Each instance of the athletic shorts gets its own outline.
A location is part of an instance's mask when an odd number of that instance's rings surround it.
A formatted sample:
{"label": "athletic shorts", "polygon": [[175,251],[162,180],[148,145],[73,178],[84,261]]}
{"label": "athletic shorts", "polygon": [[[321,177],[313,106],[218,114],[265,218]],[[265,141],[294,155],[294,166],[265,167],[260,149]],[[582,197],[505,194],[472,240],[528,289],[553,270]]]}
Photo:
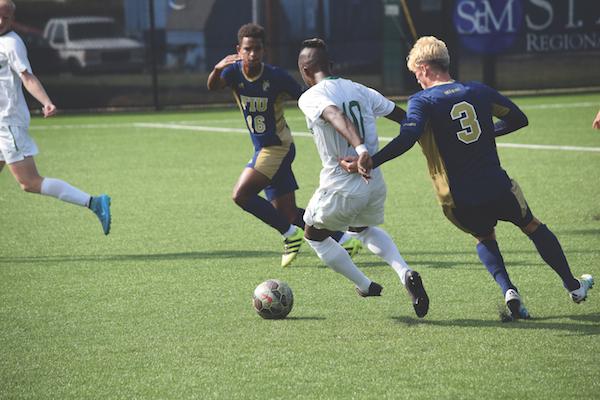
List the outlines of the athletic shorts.
{"label": "athletic shorts", "polygon": [[298,185],[292,170],[291,166],[295,156],[295,146],[293,143],[289,146],[272,146],[264,147],[255,152],[252,159],[248,162],[247,167],[252,168],[266,176],[272,181],[264,190],[266,196],[269,201],[286,194],[293,192],[298,189]]}
{"label": "athletic shorts", "polygon": [[447,218],[460,229],[477,237],[487,236],[493,232],[498,221],[508,221],[521,228],[527,226],[533,219],[532,213],[517,182],[511,179],[512,187],[500,195],[495,199],[482,205],[472,206],[444,207],[444,212]]}
{"label": "athletic shorts", "polygon": [[319,229],[325,229],[331,231],[346,231],[350,227],[366,227],[379,225],[384,222],[384,208],[387,190],[384,181],[381,179],[380,183],[370,182],[367,190],[363,190],[357,193],[350,194],[328,189],[319,188],[313,195],[304,213],[304,219],[305,223]]}
{"label": "athletic shorts", "polygon": [[30,136],[26,127],[14,126],[0,126],[0,160],[10,164],[23,160],[26,157],[38,155],[38,149],[36,144]]}

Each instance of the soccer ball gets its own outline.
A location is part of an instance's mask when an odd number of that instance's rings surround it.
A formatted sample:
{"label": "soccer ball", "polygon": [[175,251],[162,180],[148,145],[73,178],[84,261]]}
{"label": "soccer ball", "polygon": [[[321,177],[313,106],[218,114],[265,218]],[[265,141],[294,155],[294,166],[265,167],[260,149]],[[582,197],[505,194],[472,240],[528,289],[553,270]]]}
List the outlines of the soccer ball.
{"label": "soccer ball", "polygon": [[293,305],[293,294],[291,289],[287,283],[276,279],[269,279],[256,287],[253,293],[253,307],[260,316],[265,319],[282,319],[286,317],[292,309]]}

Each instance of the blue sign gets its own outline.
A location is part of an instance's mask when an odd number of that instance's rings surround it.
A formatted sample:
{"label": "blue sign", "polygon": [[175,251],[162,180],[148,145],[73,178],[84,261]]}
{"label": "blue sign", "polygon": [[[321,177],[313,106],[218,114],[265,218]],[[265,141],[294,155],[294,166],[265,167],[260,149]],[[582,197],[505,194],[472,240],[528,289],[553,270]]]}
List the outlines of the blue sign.
{"label": "blue sign", "polygon": [[523,29],[524,21],[523,6],[521,0],[456,0],[453,19],[458,36],[462,46],[476,53],[487,54],[495,54],[504,52],[514,45]]}

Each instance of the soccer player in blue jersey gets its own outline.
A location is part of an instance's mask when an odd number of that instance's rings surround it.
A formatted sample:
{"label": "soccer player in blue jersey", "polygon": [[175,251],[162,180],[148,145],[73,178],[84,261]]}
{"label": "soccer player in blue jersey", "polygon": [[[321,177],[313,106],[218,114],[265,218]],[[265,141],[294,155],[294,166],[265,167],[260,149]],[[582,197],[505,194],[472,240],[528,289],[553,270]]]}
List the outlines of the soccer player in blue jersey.
{"label": "soccer player in blue jersey", "polygon": [[519,186],[501,167],[496,148],[495,138],[515,131],[527,125],[529,120],[514,103],[493,89],[481,83],[453,81],[449,73],[449,54],[444,42],[432,36],[420,38],[408,54],[407,65],[423,89],[408,100],[407,116],[401,126],[400,134],[372,157],[372,165],[362,167],[376,167],[406,152],[418,141],[426,157],[429,170],[438,199],[447,218],[460,229],[477,238],[477,252],[480,259],[502,290],[504,298],[513,319],[530,317],[523,304],[517,288],[510,279],[496,240],[495,227],[498,221],[508,221],[519,227],[531,240],[544,261],[558,274],[574,302],[579,303],[586,299],[588,291],[593,285],[593,276],[585,274],[579,279],[574,277],[558,240],[549,228],[532,215]]}
{"label": "soccer player in blue jersey", "polygon": [[[233,199],[236,204],[280,232],[284,238],[284,249],[281,265],[285,267],[289,266],[295,258],[303,241],[303,209],[296,207],[295,192],[298,188],[291,166],[295,156],[295,147],[291,133],[284,117],[284,101],[287,97],[296,100],[302,95],[302,87],[283,69],[263,63],[265,36],[264,28],[256,24],[245,24],[238,30],[237,54],[229,55],[215,65],[207,80],[208,90],[216,90],[229,86],[243,115],[254,146],[254,155],[241,174],[233,191]],[[358,240],[340,232],[335,232],[335,237],[351,255],[355,254],[361,246]],[[265,191],[266,199],[258,195],[260,191]]]}

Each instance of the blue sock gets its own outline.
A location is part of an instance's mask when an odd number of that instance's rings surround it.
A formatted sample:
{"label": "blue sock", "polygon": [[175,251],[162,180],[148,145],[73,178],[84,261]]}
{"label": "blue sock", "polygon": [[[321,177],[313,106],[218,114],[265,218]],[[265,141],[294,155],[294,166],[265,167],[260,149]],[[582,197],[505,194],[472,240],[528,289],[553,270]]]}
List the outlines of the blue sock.
{"label": "blue sock", "polygon": [[580,286],[579,281],[573,276],[561,246],[555,235],[548,229],[546,225],[541,224],[529,237],[535,245],[538,252],[542,258],[560,277],[563,282],[563,286],[570,291],[578,289]]}
{"label": "blue sock", "polygon": [[500,252],[497,242],[494,240],[485,240],[477,244],[477,252],[481,261],[500,287],[504,295],[509,289],[514,289],[518,291],[516,287],[511,282],[506,269],[503,258]]}
{"label": "blue sock", "polygon": [[303,229],[304,229],[305,225],[303,218],[305,211],[305,209],[301,208],[297,208],[297,214],[296,218],[293,222],[293,224]]}
{"label": "blue sock", "polygon": [[281,233],[282,235],[290,228],[290,224],[284,216],[275,209],[271,203],[265,199],[255,194],[254,196],[250,197],[247,203],[242,208],[246,211],[252,214]]}

